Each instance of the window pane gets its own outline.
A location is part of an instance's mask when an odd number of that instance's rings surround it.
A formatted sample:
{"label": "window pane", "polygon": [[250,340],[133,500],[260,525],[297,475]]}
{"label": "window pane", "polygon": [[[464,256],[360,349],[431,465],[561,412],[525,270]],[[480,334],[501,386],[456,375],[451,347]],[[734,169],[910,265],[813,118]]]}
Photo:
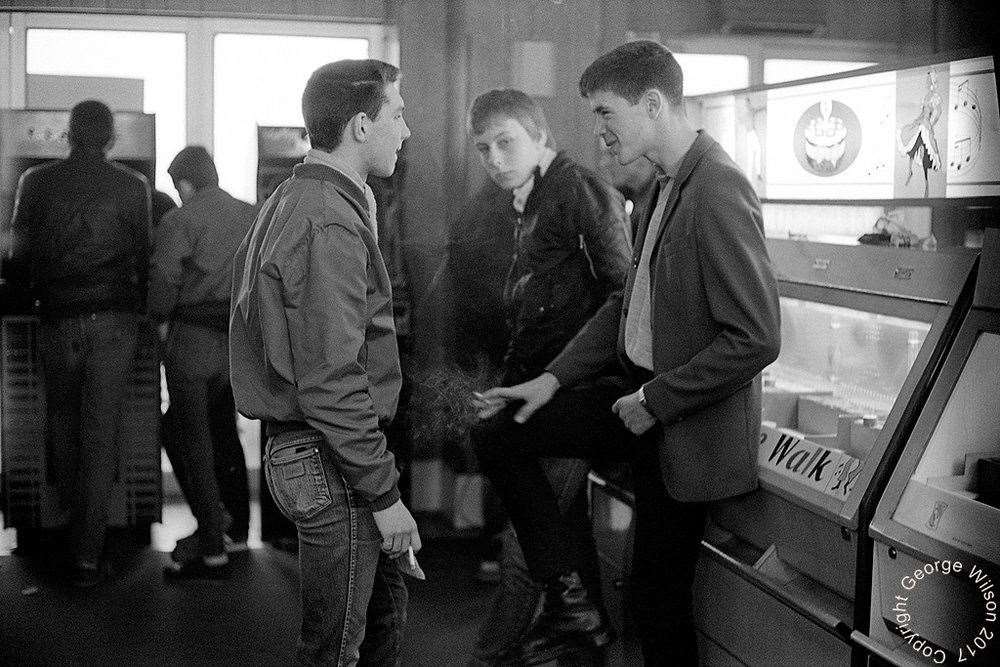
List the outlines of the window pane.
{"label": "window pane", "polygon": [[368,57],[368,39],[244,34],[218,34],[214,40],[214,155],[220,178],[220,185],[234,196],[253,203],[256,199],[257,125],[302,126],[301,97],[307,79],[314,70],[323,64],[345,58],[359,59]]}
{"label": "window pane", "polygon": [[690,96],[722,91],[746,88],[749,84],[749,61],[746,56],[725,54],[704,54],[674,53],[675,57],[683,71],[685,96]]}
{"label": "window pane", "polygon": [[185,117],[185,37],[184,33],[53,29],[28,29],[26,41],[26,73],[31,74],[134,78],[144,81],[143,112],[156,114],[156,187],[177,197],[166,170],[172,157],[184,146],[186,138]]}
{"label": "window pane", "polygon": [[764,63],[764,84],[770,84],[843,72],[866,67],[876,64],[869,62],[807,60],[799,59],[766,59]]}

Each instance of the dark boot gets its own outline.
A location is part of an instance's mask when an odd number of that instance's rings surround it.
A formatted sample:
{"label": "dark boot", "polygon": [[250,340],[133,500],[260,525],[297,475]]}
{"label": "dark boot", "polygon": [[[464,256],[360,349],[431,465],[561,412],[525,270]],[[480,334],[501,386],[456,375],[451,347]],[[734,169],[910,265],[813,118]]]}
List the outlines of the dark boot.
{"label": "dark boot", "polygon": [[557,579],[546,586],[542,611],[528,632],[521,646],[521,658],[526,665],[542,664],[563,655],[608,644],[612,639],[612,631],[608,626],[600,609],[590,598],[577,573],[573,572]]}

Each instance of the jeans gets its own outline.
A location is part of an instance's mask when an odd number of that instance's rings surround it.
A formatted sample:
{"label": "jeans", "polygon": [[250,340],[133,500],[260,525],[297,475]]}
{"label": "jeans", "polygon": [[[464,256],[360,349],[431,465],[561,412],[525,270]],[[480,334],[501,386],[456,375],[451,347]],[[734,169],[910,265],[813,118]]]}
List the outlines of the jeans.
{"label": "jeans", "polygon": [[[541,599],[541,592],[529,573],[522,550],[512,525],[508,521],[501,533],[501,579],[487,615],[481,624],[476,649],[477,658],[490,660],[516,647],[532,621]],[[574,539],[576,568],[593,598],[600,597],[600,578],[597,554],[593,542],[587,505],[586,480],[591,464],[583,459],[554,458],[543,460],[542,464],[547,478],[555,493],[558,505]]]}
{"label": "jeans", "polygon": [[187,499],[198,522],[199,548],[204,556],[221,554],[224,550],[223,540],[221,494],[216,476],[215,448],[210,421],[210,406],[218,405],[231,392],[228,361],[228,339],[225,333],[204,327],[173,321],[165,346],[165,368],[171,404],[175,443],[180,451]]}
{"label": "jeans", "polygon": [[109,493],[117,475],[119,464],[118,432],[136,350],[139,321],[134,313],[107,311],[68,318],[43,320],[40,327],[39,344],[45,382],[48,428],[48,472],[57,489],[62,508],[71,512],[71,548],[76,561],[97,561],[104,547]]}
{"label": "jeans", "polygon": [[659,428],[655,426],[639,439],[629,433],[610,409],[616,399],[632,390],[608,385],[563,388],[522,426],[499,416],[477,425],[483,437],[477,438],[480,462],[505,504],[521,544],[531,576],[538,583],[572,570],[574,561],[563,545],[570,544],[571,534],[541,464],[542,457],[582,457],[594,460],[630,460],[636,501],[635,531],[631,580],[636,627],[646,664],[697,664],[697,650],[692,615],[692,586],[707,507],[702,503],[681,503],[670,498],[663,485],[658,453]]}
{"label": "jeans", "polygon": [[281,512],[297,525],[301,579],[302,621],[297,660],[303,665],[395,665],[399,662],[405,625],[408,594],[403,578],[394,561],[381,552],[382,538],[369,507],[345,483],[335,466],[321,434],[313,430],[292,430],[270,437],[267,442],[264,466],[267,484]]}

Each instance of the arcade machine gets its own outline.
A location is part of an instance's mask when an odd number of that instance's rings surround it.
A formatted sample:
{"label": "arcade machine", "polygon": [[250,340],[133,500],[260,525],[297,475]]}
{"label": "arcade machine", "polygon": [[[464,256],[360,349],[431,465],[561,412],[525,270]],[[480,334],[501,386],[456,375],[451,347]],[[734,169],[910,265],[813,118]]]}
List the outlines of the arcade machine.
{"label": "arcade machine", "polygon": [[[407,444],[404,426],[407,386],[405,381],[410,338],[410,300],[401,233],[403,199],[400,195],[405,175],[405,152],[401,152],[394,175],[389,178],[369,177],[368,183],[376,197],[379,240],[392,283],[394,319],[404,373],[404,386],[398,414],[387,434],[401,466],[408,459],[407,452],[399,450]],[[303,159],[310,147],[306,130],[302,127],[280,126],[257,126],[258,157],[257,180],[257,202],[260,206],[292,172],[292,168]],[[261,540],[280,546],[290,548],[297,543],[297,535],[294,525],[281,515],[269,493],[261,491]],[[267,489],[261,468],[260,489]],[[261,443],[267,442],[262,430]]]}
{"label": "arcade machine", "polygon": [[[257,204],[259,208],[284,180],[291,176],[292,168],[303,159],[310,147],[305,129],[300,127],[258,126],[257,131],[258,156],[257,177]],[[264,476],[263,457],[265,453],[266,434],[262,424],[260,430],[260,462],[258,483],[261,520],[261,540],[278,548],[292,551],[297,549],[297,531],[295,525],[281,514],[271,495]]]}
{"label": "arcade machine", "polygon": [[987,229],[973,304],[959,331],[874,515],[870,530],[874,543],[870,633],[862,639],[875,655],[891,663],[1000,665],[1000,623],[997,618],[1000,572],[1000,371],[1000,229]]}
{"label": "arcade machine", "polygon": [[[0,489],[5,526],[18,528],[19,543],[27,544],[38,529],[53,528],[63,523],[55,492],[47,477],[46,398],[37,347],[37,324],[27,290],[26,268],[10,262],[5,249],[0,260],[0,447]],[[108,525],[136,528],[139,539],[148,543],[150,523],[160,520],[162,501],[159,432],[159,358],[155,334],[151,329],[142,334],[120,432],[121,453],[117,478],[111,492]],[[9,239],[14,196],[20,175],[30,167],[69,155],[66,133],[70,112],[54,110],[0,110],[0,238]],[[118,137],[109,157],[145,175],[152,185],[155,168],[155,116],[131,111],[114,113]]]}
{"label": "arcade machine", "polygon": [[[980,182],[1000,180],[977,171],[1000,147],[980,124],[980,165],[970,158],[963,81],[994,70],[992,57],[951,62],[916,61],[909,69],[869,68],[865,70],[689,100],[689,111],[743,168],[762,199],[768,251],[779,282],[782,329],[781,355],[763,374],[763,406],[758,491],[715,506],[703,544],[695,590],[695,612],[704,660],[709,664],[864,664],[870,653],[862,638],[869,626],[873,549],[867,526],[972,301],[977,252],[960,246],[963,234],[943,234],[954,222],[933,212],[955,209],[963,200],[995,205],[1000,182],[983,189]],[[594,532],[606,571],[605,600],[625,636],[629,638],[627,576],[633,506],[627,482],[591,474]],[[900,150],[915,114],[928,105],[950,111],[920,137],[937,133],[936,169],[921,170],[925,146],[914,152]],[[952,241],[936,249],[935,234]]]}

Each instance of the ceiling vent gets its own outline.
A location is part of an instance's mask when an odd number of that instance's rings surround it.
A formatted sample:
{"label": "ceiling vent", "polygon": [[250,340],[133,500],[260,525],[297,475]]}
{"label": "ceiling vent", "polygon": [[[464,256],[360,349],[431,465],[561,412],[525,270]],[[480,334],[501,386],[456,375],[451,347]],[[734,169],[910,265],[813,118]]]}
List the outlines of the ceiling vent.
{"label": "ceiling vent", "polygon": [[823,37],[827,27],[825,22],[828,0],[721,0],[721,7],[724,21],[721,32],[730,34],[800,36]]}

